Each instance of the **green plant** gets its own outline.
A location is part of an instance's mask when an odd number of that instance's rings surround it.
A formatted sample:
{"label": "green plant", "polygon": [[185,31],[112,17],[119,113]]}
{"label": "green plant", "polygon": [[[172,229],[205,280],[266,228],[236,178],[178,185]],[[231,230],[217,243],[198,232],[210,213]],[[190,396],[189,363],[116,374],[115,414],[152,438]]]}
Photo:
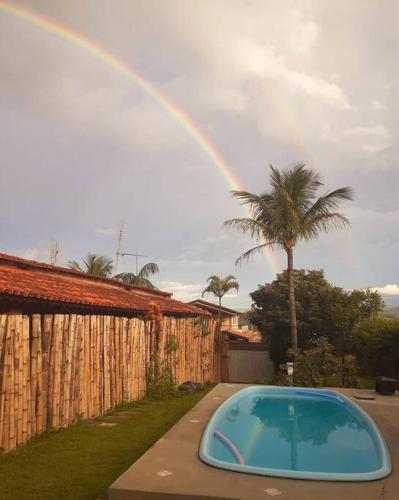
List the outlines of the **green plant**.
{"label": "green plant", "polygon": [[219,306],[217,324],[217,337],[222,338],[221,327],[221,315],[222,299],[229,291],[235,289],[238,293],[239,285],[234,276],[230,275],[226,276],[223,278],[216,275],[212,275],[207,279],[208,285],[202,292],[202,298],[205,294],[210,293],[217,297]]}
{"label": "green plant", "polygon": [[87,254],[86,258],[82,258],[83,266],[76,261],[69,261],[68,266],[71,269],[87,273],[93,275],[103,277],[110,277],[113,267],[113,260],[105,256],[101,256],[94,254]]}
{"label": "green plant", "polygon": [[[357,375],[358,371],[355,356],[346,356],[344,367],[341,366],[342,360],[336,357],[333,346],[324,340],[314,347],[306,350],[299,350],[295,351],[291,350],[290,354],[293,360],[294,366],[293,385],[299,387],[333,387],[342,386],[342,381],[341,374],[344,369],[346,374],[344,387],[360,387],[360,383]],[[288,378],[286,372],[286,365],[282,364],[275,378],[274,384],[279,385],[289,385]]]}
{"label": "green plant", "polygon": [[145,288],[157,289],[149,279],[149,277],[159,272],[159,266],[155,263],[147,263],[139,270],[137,269],[135,274],[131,272],[118,273],[115,277],[116,279],[125,283]]}
{"label": "green plant", "polygon": [[395,378],[399,372],[399,320],[374,315],[373,317],[366,318],[357,326],[354,338],[354,352],[360,361],[362,374],[371,376],[380,375],[384,375]]}
{"label": "green plant", "polygon": [[172,334],[167,337],[167,342],[166,349],[168,354],[170,354],[177,351],[179,348],[179,342],[176,336]]}
{"label": "green plant", "polygon": [[[340,384],[337,380],[337,386],[360,388],[361,386],[361,381],[359,377],[359,369],[357,363],[356,356],[349,354],[344,357],[343,366],[340,367],[341,375],[340,380]],[[342,365],[342,359],[340,364]]]}
{"label": "green plant", "polygon": [[146,380],[147,384],[147,389],[146,394],[149,399],[162,399],[172,395],[176,392],[176,387],[172,369],[168,363],[166,363],[158,369],[160,374],[156,375],[153,365],[151,362],[147,370]]}
{"label": "green plant", "polygon": [[203,337],[205,337],[210,334],[209,320],[207,317],[203,316],[199,316],[195,318],[194,322],[195,326],[199,326],[202,338]]}

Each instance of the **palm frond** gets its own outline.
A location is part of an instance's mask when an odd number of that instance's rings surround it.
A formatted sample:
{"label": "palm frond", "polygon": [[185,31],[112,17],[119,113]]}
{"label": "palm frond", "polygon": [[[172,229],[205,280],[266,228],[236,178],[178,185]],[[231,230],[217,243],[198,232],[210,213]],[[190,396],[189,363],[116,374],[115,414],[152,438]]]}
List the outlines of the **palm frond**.
{"label": "palm frond", "polygon": [[269,247],[271,247],[273,243],[266,243],[259,245],[250,249],[242,254],[239,258],[236,259],[235,263],[236,265],[240,265],[244,262],[249,262],[252,256],[257,253],[261,252],[264,248]]}
{"label": "palm frond", "polygon": [[83,270],[80,265],[76,260],[73,260],[68,262],[68,267],[71,269],[79,271],[83,271]]}
{"label": "palm frond", "polygon": [[140,284],[136,286],[141,286],[141,287],[150,289],[155,290],[158,288],[148,279],[146,278],[141,278],[140,280]]}
{"label": "palm frond", "polygon": [[318,214],[324,213],[328,213],[329,211],[337,209],[341,201],[347,200],[349,201],[353,199],[354,195],[353,189],[349,187],[344,187],[326,193],[317,199],[308,209],[303,216],[304,220],[312,217]]}
{"label": "palm frond", "polygon": [[77,261],[69,261],[69,267],[73,269],[81,271],[94,275],[102,277],[109,277],[111,274],[113,266],[113,260],[105,256],[100,256],[95,254],[90,253],[86,257],[82,259],[83,265],[82,267]]}
{"label": "palm frond", "polygon": [[134,284],[136,276],[133,273],[129,272],[124,272],[116,275],[115,278],[116,279],[125,283],[130,284]]}
{"label": "palm frond", "polygon": [[258,239],[264,238],[268,238],[267,234],[269,231],[268,226],[256,219],[250,218],[236,218],[225,221],[224,224],[227,227],[237,229],[244,233],[249,233],[252,238],[256,237]]}
{"label": "palm frond", "polygon": [[145,264],[139,272],[138,275],[139,276],[143,278],[148,278],[148,276],[155,275],[153,274],[159,273],[159,268],[157,264],[155,263],[150,262],[150,263]]}
{"label": "palm frond", "polygon": [[216,275],[211,275],[207,280],[208,284],[206,288],[202,291],[202,298],[206,293],[211,293],[220,299],[226,294],[229,290],[234,289],[238,290],[240,286],[233,275],[229,275],[223,278]]}
{"label": "palm frond", "polygon": [[339,213],[333,213],[323,213],[316,215],[305,222],[301,230],[301,237],[305,240],[315,239],[321,231],[327,233],[331,229],[340,229],[350,225],[350,221],[346,217]]}

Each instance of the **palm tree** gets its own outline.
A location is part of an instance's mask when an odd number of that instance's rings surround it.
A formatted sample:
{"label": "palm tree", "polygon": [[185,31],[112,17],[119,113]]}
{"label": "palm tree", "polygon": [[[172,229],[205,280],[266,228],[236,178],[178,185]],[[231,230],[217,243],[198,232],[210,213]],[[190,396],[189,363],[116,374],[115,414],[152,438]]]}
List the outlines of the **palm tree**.
{"label": "palm tree", "polygon": [[113,266],[113,260],[105,256],[101,256],[94,254],[88,253],[86,257],[82,259],[83,263],[83,267],[76,261],[69,261],[68,266],[71,269],[102,277],[109,277],[111,274]]}
{"label": "palm tree", "polygon": [[208,285],[202,292],[202,298],[207,293],[211,293],[217,297],[218,297],[219,306],[218,317],[218,329],[220,334],[221,320],[221,314],[222,300],[223,296],[227,294],[230,290],[235,289],[237,292],[239,289],[239,285],[234,276],[230,275],[223,278],[216,275],[212,275],[207,279]]}
{"label": "palm tree", "polygon": [[115,276],[115,278],[125,283],[130,284],[141,287],[152,289],[156,288],[151,282],[148,278],[153,275],[159,272],[159,268],[157,264],[153,263],[147,263],[142,267],[140,271],[135,274],[130,272],[121,273]]}
{"label": "palm tree", "polygon": [[293,268],[293,251],[298,242],[302,240],[310,240],[316,238],[320,232],[327,232],[331,229],[344,227],[349,224],[349,220],[337,211],[342,200],[353,200],[353,191],[349,186],[329,191],[318,197],[317,190],[324,185],[318,173],[311,169],[305,168],[305,164],[297,164],[293,168],[280,171],[272,166],[270,178],[271,190],[258,195],[243,191],[233,191],[232,195],[250,207],[251,217],[226,220],[225,225],[238,229],[244,233],[248,233],[260,243],[246,252],[237,259],[236,264],[249,260],[253,254],[267,247],[280,247],[287,253],[287,269],[290,321],[291,343],[292,349],[297,350],[297,328]]}

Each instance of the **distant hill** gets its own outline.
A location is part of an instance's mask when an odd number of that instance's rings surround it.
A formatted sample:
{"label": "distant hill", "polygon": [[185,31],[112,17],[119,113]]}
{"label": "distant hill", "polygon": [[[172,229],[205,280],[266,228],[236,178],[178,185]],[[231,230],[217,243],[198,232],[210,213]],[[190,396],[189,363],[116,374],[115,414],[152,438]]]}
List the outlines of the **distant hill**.
{"label": "distant hill", "polygon": [[385,306],[381,314],[383,316],[389,318],[399,319],[399,306]]}
{"label": "distant hill", "polygon": [[399,307],[399,295],[394,295],[392,296],[382,296],[382,298],[386,306],[393,307]]}

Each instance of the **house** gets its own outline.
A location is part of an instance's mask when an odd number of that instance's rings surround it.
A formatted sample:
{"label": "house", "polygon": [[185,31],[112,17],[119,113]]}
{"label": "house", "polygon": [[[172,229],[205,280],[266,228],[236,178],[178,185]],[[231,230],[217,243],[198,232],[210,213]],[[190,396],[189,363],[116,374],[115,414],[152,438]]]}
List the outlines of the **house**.
{"label": "house", "polygon": [[262,341],[260,333],[256,331],[248,329],[248,327],[239,327],[239,312],[233,309],[223,306],[219,307],[217,304],[206,301],[202,299],[197,299],[187,303],[190,305],[203,309],[209,313],[215,318],[217,319],[220,311],[221,325],[221,330],[230,341],[239,342],[260,342]]}
{"label": "house", "polygon": [[98,277],[82,272],[46,264],[0,253],[0,314],[9,313],[38,314],[101,314],[113,316],[134,317],[143,316],[151,310],[151,303],[156,303],[163,315],[179,317],[192,317],[207,314],[204,310],[173,299],[171,293],[147,289],[123,283],[114,279]]}

